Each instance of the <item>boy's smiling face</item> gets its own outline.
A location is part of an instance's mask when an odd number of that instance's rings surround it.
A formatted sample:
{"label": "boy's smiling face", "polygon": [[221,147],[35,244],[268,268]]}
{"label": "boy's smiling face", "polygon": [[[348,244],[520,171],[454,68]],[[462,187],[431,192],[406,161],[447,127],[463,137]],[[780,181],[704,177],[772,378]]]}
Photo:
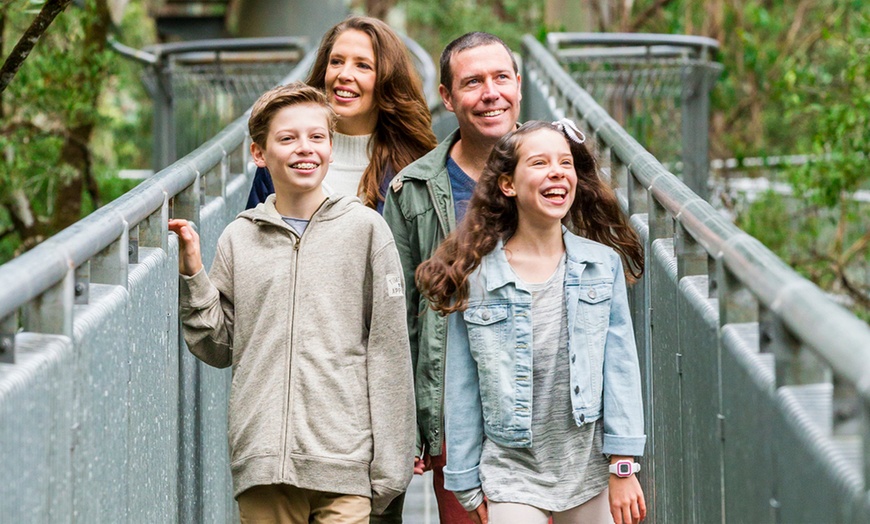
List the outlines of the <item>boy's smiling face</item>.
{"label": "boy's smiling face", "polygon": [[252,156],[257,167],[266,167],[270,172],[279,201],[285,199],[300,200],[310,195],[314,198],[323,199],[321,185],[332,159],[332,143],[329,132],[328,109],[314,103],[303,103],[289,106],[278,111],[271,120],[264,149],[254,142],[251,147]]}

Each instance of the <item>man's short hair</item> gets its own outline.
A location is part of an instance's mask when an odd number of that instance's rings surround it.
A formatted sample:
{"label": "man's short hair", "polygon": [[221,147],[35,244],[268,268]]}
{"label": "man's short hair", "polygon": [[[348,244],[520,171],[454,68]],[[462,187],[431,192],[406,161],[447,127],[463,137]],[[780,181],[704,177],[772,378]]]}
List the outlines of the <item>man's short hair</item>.
{"label": "man's short hair", "polygon": [[465,50],[487,45],[501,45],[507,52],[511,59],[512,65],[515,73],[518,74],[518,65],[512,52],[505,42],[498,37],[492,34],[484,32],[469,32],[457,38],[448,44],[443,51],[440,57],[440,72],[441,84],[445,86],[448,90],[452,90],[453,74],[451,67],[451,61],[453,56]]}
{"label": "man's short hair", "polygon": [[271,122],[276,114],[281,110],[287,107],[300,104],[311,103],[322,107],[327,120],[330,138],[331,139],[335,131],[337,119],[337,115],[331,107],[325,94],[319,89],[307,85],[301,82],[295,82],[285,85],[280,85],[266,92],[254,103],[248,123],[250,137],[252,141],[265,150],[266,146],[266,140]]}

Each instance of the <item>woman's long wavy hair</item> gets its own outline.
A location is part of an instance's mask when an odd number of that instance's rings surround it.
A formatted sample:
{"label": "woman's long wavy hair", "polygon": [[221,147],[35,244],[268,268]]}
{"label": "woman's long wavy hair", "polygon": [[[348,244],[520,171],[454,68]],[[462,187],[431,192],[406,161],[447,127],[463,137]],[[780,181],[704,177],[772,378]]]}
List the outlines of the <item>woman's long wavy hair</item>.
{"label": "woman's long wavy hair", "polygon": [[[483,257],[494,249],[499,239],[506,241],[515,233],[518,225],[518,211],[515,198],[505,196],[499,186],[499,177],[504,176],[512,177],[519,161],[519,149],[525,137],[542,129],[549,129],[562,133],[558,128],[547,122],[531,121],[501,138],[492,151],[469,204],[465,217],[457,229],[447,237],[431,258],[420,265],[415,274],[418,288],[429,301],[432,308],[444,315],[467,308],[468,290],[468,277],[479,265]],[[619,253],[623,261],[627,281],[632,284],[642,275],[644,260],[642,243],[620,210],[615,192],[598,175],[595,159],[584,145],[566,138],[571,151],[578,180],[573,203],[563,222],[572,232],[611,247]]]}
{"label": "woman's long wavy hair", "polygon": [[376,59],[376,73],[374,100],[379,113],[374,133],[370,143],[371,158],[360,182],[359,192],[367,206],[375,208],[381,199],[380,188],[387,171],[397,173],[410,163],[432,150],[437,143],[431,128],[431,115],[422,90],[421,83],[413,67],[406,48],[399,36],[385,22],[369,17],[351,17],[336,25],[324,35],[314,64],[306,83],[326,91],[325,80],[330,55],[336,39],[344,32],[351,29],[361,31],[370,37]]}

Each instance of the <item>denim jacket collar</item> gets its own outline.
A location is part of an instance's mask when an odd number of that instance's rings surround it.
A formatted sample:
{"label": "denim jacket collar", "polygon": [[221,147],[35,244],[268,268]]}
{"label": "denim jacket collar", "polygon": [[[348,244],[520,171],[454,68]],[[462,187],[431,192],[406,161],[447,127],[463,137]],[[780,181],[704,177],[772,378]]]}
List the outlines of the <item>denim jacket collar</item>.
{"label": "denim jacket collar", "polygon": [[[486,291],[492,291],[508,284],[514,284],[518,287],[524,287],[518,280],[507,259],[504,249],[504,239],[499,239],[493,251],[484,257],[481,264],[483,273],[486,277]],[[568,229],[563,224],[562,229],[563,240],[566,250],[567,261],[566,274],[566,281],[576,283],[580,278],[587,263],[599,263],[603,262],[587,249],[583,249],[583,239],[570,233]]]}

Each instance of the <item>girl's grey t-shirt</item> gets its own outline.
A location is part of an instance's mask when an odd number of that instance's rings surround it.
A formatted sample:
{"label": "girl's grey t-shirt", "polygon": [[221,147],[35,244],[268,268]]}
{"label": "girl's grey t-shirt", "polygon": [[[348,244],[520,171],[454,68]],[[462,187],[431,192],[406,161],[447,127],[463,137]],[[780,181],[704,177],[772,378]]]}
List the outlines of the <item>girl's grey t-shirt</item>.
{"label": "girl's grey t-shirt", "polygon": [[570,396],[570,378],[567,333],[567,313],[564,296],[565,255],[553,275],[544,283],[524,285],[532,292],[533,362],[532,427],[532,448],[505,448],[485,439],[479,468],[483,491],[491,501],[527,504],[548,511],[564,511],[580,505],[603,491],[609,480],[609,462],[602,453],[603,427],[601,420],[578,427],[574,421]]}

